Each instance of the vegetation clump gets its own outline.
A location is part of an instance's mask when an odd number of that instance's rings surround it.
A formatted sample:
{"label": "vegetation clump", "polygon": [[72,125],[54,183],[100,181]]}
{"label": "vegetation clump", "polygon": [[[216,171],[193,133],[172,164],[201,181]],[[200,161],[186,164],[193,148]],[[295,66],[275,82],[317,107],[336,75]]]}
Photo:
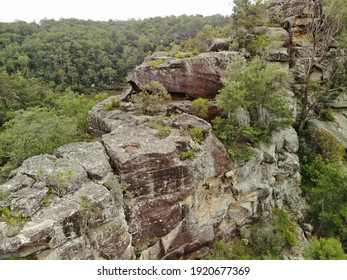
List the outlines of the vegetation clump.
{"label": "vegetation clump", "polygon": [[22,215],[22,211],[19,211],[15,213],[13,213],[10,209],[6,208],[0,208],[0,222],[4,222],[6,223],[8,228],[8,232],[6,233],[9,237],[18,234],[20,227],[22,227],[27,221],[27,219]]}
{"label": "vegetation clump", "polygon": [[244,150],[243,148],[247,142],[252,144],[269,139],[272,132],[289,125],[293,123],[291,113],[286,104],[283,93],[290,88],[291,82],[291,76],[289,72],[274,64],[269,64],[256,57],[247,65],[245,61],[241,59],[231,67],[227,81],[217,97],[217,105],[221,112],[221,116],[217,117],[213,122],[213,127],[217,135],[224,143],[227,147],[232,157],[239,153],[238,149]]}
{"label": "vegetation clump", "polygon": [[344,253],[341,242],[338,240],[334,238],[321,238],[313,237],[311,241],[310,242],[309,246],[306,247],[303,254],[305,259],[312,260],[346,260],[347,258],[347,254]]}
{"label": "vegetation clump", "polygon": [[148,62],[148,65],[152,67],[156,67],[163,64],[165,61],[162,59],[158,59],[156,60],[152,60]]}
{"label": "vegetation clump", "polygon": [[208,111],[209,101],[206,99],[200,97],[192,101],[192,107],[194,114],[201,118],[206,119],[208,115]]}
{"label": "vegetation clump", "polygon": [[156,81],[152,81],[150,84],[144,85],[140,87],[140,93],[136,94],[135,100],[139,105],[140,109],[143,114],[154,115],[161,111],[163,105],[171,100],[171,96],[170,95],[162,84]]}
{"label": "vegetation clump", "polygon": [[160,121],[155,125],[155,129],[159,130],[158,131],[155,135],[157,138],[162,139],[166,138],[171,134],[171,130],[169,126],[162,123],[164,122]]}
{"label": "vegetation clump", "polygon": [[186,151],[181,154],[181,159],[186,160],[194,160],[196,156],[196,154],[194,150],[190,149],[191,150]]}
{"label": "vegetation clump", "polygon": [[119,100],[112,100],[111,103],[106,104],[103,109],[105,111],[110,111],[118,109],[121,109],[122,105],[121,106],[121,101]]}
{"label": "vegetation clump", "polygon": [[238,260],[263,259],[281,259],[283,250],[290,250],[293,246],[297,245],[297,234],[294,219],[286,212],[280,209],[275,209],[269,218],[261,217],[257,222],[252,224],[247,230],[247,233],[240,234],[233,242],[229,244],[218,241],[214,242],[210,251],[204,258],[209,259],[234,259]]}
{"label": "vegetation clump", "polygon": [[205,136],[203,129],[199,127],[195,127],[190,130],[190,134],[193,140],[199,144],[204,140]]}

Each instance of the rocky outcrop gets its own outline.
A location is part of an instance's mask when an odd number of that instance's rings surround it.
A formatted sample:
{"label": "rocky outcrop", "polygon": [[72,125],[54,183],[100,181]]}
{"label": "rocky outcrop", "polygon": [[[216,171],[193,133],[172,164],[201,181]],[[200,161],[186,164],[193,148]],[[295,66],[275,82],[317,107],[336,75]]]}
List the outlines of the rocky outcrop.
{"label": "rocky outcrop", "polygon": [[128,79],[134,90],[138,91],[140,86],[148,84],[152,81],[158,81],[167,89],[169,93],[178,95],[182,94],[191,99],[200,97],[205,98],[214,98],[218,92],[222,87],[221,78],[225,76],[229,65],[239,58],[244,56],[240,53],[223,51],[221,52],[203,53],[197,56],[182,58],[174,58],[167,56],[163,56],[163,54],[153,55],[153,60],[162,60],[162,64],[155,66],[150,66],[151,62],[147,62],[137,67],[129,77]]}
{"label": "rocky outcrop", "polygon": [[2,208],[8,209],[7,214],[3,212],[0,224],[0,258],[14,258],[59,259],[131,259],[135,257],[122,205],[122,193],[107,189],[106,183],[112,175],[108,157],[100,143],[77,143],[64,146],[55,151],[57,156],[47,155],[40,155],[27,159],[22,166],[11,173],[9,181],[0,187],[0,190],[9,192],[9,196],[2,200]]}
{"label": "rocky outcrop", "polygon": [[[112,97],[93,108],[89,115],[90,123],[101,137],[101,142],[79,143],[64,146],[56,150],[54,155],[40,155],[26,160],[21,167],[13,171],[8,182],[0,187],[0,191],[8,191],[10,195],[1,200],[2,207],[10,210],[12,214],[23,213],[15,219],[15,226],[7,223],[5,216],[0,223],[1,236],[0,243],[0,258],[75,259],[133,259],[135,250],[144,259],[169,259],[190,258],[198,250],[208,245],[218,236],[225,239],[231,238],[236,230],[258,216],[260,212],[265,213],[275,207],[284,207],[301,221],[304,209],[301,203],[299,186],[300,180],[298,159],[295,153],[298,148],[298,140],[294,129],[281,130],[268,144],[254,148],[255,157],[248,163],[238,166],[231,161],[224,147],[214,135],[210,124],[199,118],[185,113],[171,117],[138,115],[136,104],[122,103],[122,110],[104,111],[104,105],[119,97]],[[202,138],[195,137],[192,128],[200,130]],[[166,126],[166,133],[162,136],[159,129]]]}

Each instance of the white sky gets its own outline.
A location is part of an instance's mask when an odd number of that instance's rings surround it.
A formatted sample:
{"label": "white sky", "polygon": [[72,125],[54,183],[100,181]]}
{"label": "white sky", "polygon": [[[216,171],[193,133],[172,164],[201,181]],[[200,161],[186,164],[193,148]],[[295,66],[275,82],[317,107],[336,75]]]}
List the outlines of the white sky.
{"label": "white sky", "polygon": [[49,19],[72,18],[97,20],[106,21],[110,19],[115,20],[124,20],[132,18],[137,19],[159,16],[180,15],[184,14],[191,15],[201,14],[202,15],[211,15],[215,14],[230,15],[232,10],[231,4],[232,0],[116,0],[37,0],[2,0],[0,6],[0,22],[11,22],[17,20],[21,20],[29,22],[35,21],[37,22],[45,18]]}

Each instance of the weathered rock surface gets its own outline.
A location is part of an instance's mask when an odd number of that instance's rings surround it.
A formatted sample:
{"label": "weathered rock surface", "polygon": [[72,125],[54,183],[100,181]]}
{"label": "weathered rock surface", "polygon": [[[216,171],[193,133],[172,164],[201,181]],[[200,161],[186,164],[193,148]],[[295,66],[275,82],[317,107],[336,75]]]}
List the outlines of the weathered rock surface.
{"label": "weathered rock surface", "polygon": [[131,259],[135,257],[122,205],[122,193],[107,189],[104,185],[112,174],[105,151],[100,143],[94,143],[79,143],[63,146],[56,151],[58,157],[50,155],[42,155],[33,157],[26,160],[21,167],[13,171],[8,182],[0,187],[11,192],[8,198],[8,208],[14,217],[14,222],[6,224],[6,217],[1,224],[0,245],[0,259],[12,257],[46,259]]}
{"label": "weathered rock surface", "polygon": [[[269,144],[259,146],[255,151],[256,155],[253,160],[241,166],[235,166],[230,160],[225,148],[213,134],[209,123],[197,117],[184,113],[172,118],[138,115],[135,104],[124,103],[123,110],[103,111],[104,106],[116,97],[112,97],[93,108],[89,115],[90,124],[101,137],[101,142],[70,144],[57,149],[53,155],[40,155],[26,160],[21,167],[12,172],[9,181],[0,188],[12,191],[4,203],[14,213],[21,211],[27,221],[18,221],[18,226],[14,228],[1,222],[0,257],[5,258],[13,257],[47,259],[133,259],[135,251],[141,252],[141,259],[170,259],[189,258],[196,251],[208,245],[218,236],[228,239],[240,227],[262,212],[270,211],[272,207],[284,207],[296,215],[298,220],[302,219],[304,207],[300,200],[300,179],[298,158],[295,154],[298,148],[298,140],[294,129],[284,130],[275,135]],[[166,137],[160,137],[156,128],[158,122],[170,128],[170,134]],[[198,142],[191,134],[191,128],[201,128],[204,138]],[[190,150],[191,156],[184,156]]]}
{"label": "weathered rock surface", "polygon": [[141,85],[149,84],[152,81],[158,81],[172,94],[183,94],[192,99],[200,97],[205,98],[214,98],[222,86],[221,82],[221,78],[225,76],[229,65],[239,58],[244,56],[240,53],[223,51],[219,52],[203,53],[197,56],[182,59],[158,56],[154,58],[165,60],[162,64],[154,67],[146,63],[138,66],[128,78],[129,82],[137,92]]}
{"label": "weathered rock surface", "polygon": [[335,113],[335,122],[329,122],[325,121],[325,122],[317,120],[313,120],[309,121],[309,124],[313,125],[316,129],[326,131],[333,134],[342,145],[347,149],[347,118],[343,114]]}
{"label": "weathered rock surface", "polygon": [[[122,179],[127,185],[127,191],[132,194],[131,206],[127,209],[129,226],[133,236],[133,242],[136,246],[148,242],[154,238],[162,237],[171,231],[185,216],[186,207],[182,202],[193,190],[196,184],[205,178],[213,177],[222,174],[231,168],[231,162],[224,147],[215,137],[212,133],[210,124],[196,117],[189,115],[183,115],[171,120],[171,132],[168,137],[161,139],[155,136],[158,131],[150,127],[145,123],[138,125],[118,127],[109,134],[103,135],[102,140],[109,155]],[[195,128],[202,128],[206,137],[200,144],[193,141],[189,135],[189,129]],[[193,151],[195,158],[191,160],[183,158],[183,153],[189,150]]]}
{"label": "weathered rock surface", "polygon": [[213,52],[228,51],[231,43],[232,42],[230,38],[213,38],[215,39],[211,39],[208,43],[208,50],[209,52]]}

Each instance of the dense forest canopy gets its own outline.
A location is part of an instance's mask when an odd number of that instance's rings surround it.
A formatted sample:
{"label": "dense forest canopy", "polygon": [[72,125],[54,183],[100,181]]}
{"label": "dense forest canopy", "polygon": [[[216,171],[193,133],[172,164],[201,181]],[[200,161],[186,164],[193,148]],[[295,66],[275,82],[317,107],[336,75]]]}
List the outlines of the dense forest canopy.
{"label": "dense forest canopy", "polygon": [[157,50],[167,50],[173,43],[179,45],[193,37],[207,25],[214,27],[222,27],[229,23],[230,18],[219,15],[205,17],[197,15],[193,16],[171,16],[163,18],[158,17],[141,20],[117,21],[111,21],[104,22],[98,21],[71,19],[62,19],[58,21],[45,19],[37,23],[28,23],[20,21],[12,23],[0,23],[0,66],[9,74],[21,73],[25,78],[37,78],[46,83],[53,89],[57,88],[61,90],[70,88],[74,91],[86,93],[96,89],[114,89],[123,85],[128,71],[140,64],[148,53]]}

